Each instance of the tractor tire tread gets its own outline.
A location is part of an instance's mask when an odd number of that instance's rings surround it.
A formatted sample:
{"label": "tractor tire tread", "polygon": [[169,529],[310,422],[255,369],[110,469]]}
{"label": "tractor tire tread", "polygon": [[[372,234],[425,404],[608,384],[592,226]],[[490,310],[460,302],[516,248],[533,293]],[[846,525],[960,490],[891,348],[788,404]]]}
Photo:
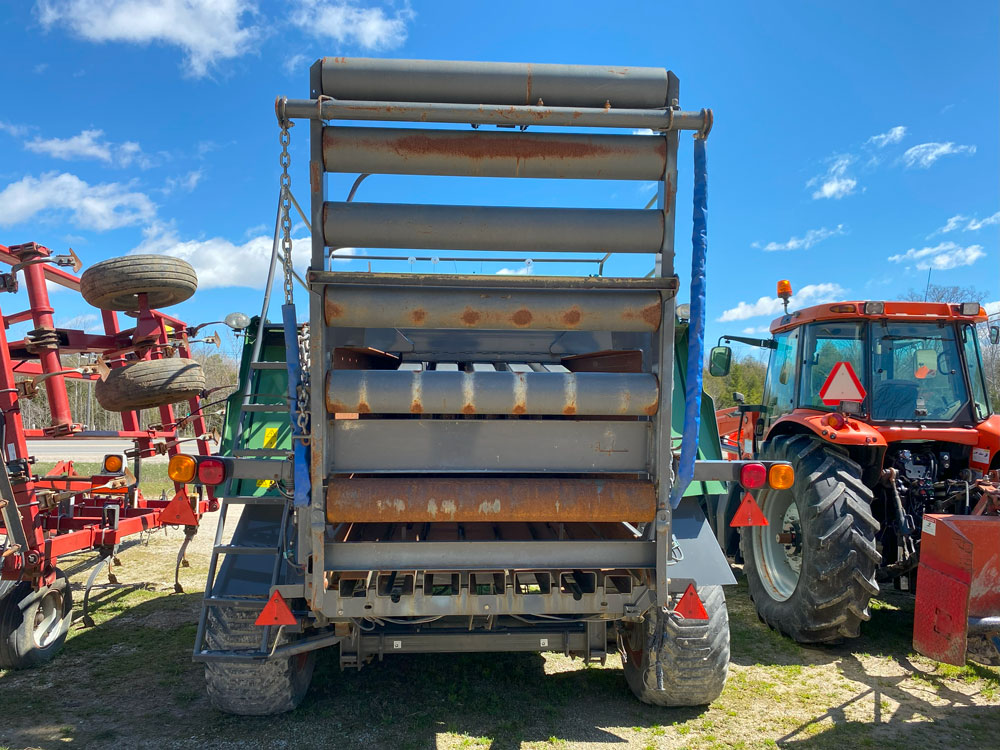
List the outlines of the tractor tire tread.
{"label": "tractor tire tread", "polygon": [[205,389],[205,378],[202,366],[193,360],[182,358],[167,359],[138,361],[110,371],[106,380],[96,382],[94,393],[100,405],[108,411],[119,412],[156,407],[191,400]]}
{"label": "tractor tire tread", "polygon": [[99,309],[113,311],[134,311],[139,309],[138,294],[146,293],[149,308],[162,308],[188,300],[195,293],[198,284],[197,275],[193,267],[184,260],[162,255],[148,254],[116,257],[95,264],[86,269],[81,276],[80,291],[86,302]]}

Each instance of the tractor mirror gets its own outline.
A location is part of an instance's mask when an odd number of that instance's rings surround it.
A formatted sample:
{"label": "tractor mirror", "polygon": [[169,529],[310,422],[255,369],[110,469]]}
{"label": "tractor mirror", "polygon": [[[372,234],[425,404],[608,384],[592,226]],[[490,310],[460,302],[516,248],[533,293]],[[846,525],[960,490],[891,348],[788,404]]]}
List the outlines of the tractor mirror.
{"label": "tractor mirror", "polygon": [[732,352],[731,348],[727,346],[719,346],[711,348],[709,362],[709,372],[711,376],[718,377],[723,377],[729,374],[731,366]]}
{"label": "tractor mirror", "polygon": [[989,339],[992,344],[997,344],[1000,340],[1000,326],[991,326],[989,329]]}

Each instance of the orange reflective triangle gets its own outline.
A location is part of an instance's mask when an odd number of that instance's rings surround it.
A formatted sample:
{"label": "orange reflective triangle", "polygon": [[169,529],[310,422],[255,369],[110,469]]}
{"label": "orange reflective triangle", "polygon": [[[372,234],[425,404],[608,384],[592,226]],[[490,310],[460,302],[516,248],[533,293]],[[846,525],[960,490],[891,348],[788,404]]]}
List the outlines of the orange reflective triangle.
{"label": "orange reflective triangle", "polygon": [[255,625],[261,626],[284,625],[294,625],[298,622],[286,602],[279,592],[275,591],[255,621]]}
{"label": "orange reflective triangle", "polygon": [[768,526],[769,524],[761,509],[750,493],[745,493],[742,501],[735,512],[730,524],[730,527],[736,528],[750,526]]}
{"label": "orange reflective triangle", "polygon": [[198,526],[198,519],[191,506],[191,503],[186,491],[182,488],[164,508],[161,512],[160,517],[161,523],[194,526]]}
{"label": "orange reflective triangle", "polygon": [[686,619],[699,620],[708,620],[709,616],[701,600],[696,591],[694,584],[689,584],[687,588],[675,607],[673,611]]}

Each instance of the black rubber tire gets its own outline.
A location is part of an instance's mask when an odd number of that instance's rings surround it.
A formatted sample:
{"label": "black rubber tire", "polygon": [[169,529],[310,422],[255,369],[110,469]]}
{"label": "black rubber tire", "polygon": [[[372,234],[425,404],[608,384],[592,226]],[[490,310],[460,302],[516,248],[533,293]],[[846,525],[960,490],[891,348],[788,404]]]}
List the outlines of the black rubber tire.
{"label": "black rubber tire", "polygon": [[[226,713],[245,715],[267,715],[283,713],[294,709],[300,704],[308,689],[315,665],[315,650],[284,659],[274,659],[249,664],[216,662],[207,662],[204,669],[209,700],[215,708]],[[257,614],[255,610],[213,606],[209,610],[205,634],[207,648],[213,650],[258,652],[261,641],[261,628],[254,624]],[[281,643],[287,643],[290,639],[283,636]]]}
{"label": "black rubber tire", "polygon": [[149,308],[161,308],[180,303],[190,298],[197,290],[197,276],[192,266],[184,260],[162,255],[130,255],[101,261],[86,269],[81,276],[81,293],[85,300],[93,306],[103,310],[120,311],[139,310],[138,294],[146,293]]}
{"label": "black rubber tire", "polygon": [[[770,525],[765,527],[744,527],[741,534],[741,547],[751,600],[763,622],[801,644],[835,643],[859,636],[861,623],[870,619],[868,603],[879,591],[874,575],[881,559],[874,542],[878,524],[871,512],[872,492],[862,481],[862,467],[822,439],[805,434],[771,438],[761,451],[762,460],[789,460],[795,471],[794,486],[788,490],[758,490],[755,497]],[[782,532],[784,513],[780,510],[794,502],[798,513],[801,550],[799,576],[787,598],[782,600],[777,583],[778,570],[767,571],[768,562],[757,559],[757,552],[768,540],[762,535]]]}
{"label": "black rubber tire", "polygon": [[158,360],[146,360],[111,369],[106,381],[96,381],[94,393],[100,405],[108,411],[118,412],[149,408],[186,401],[196,396],[205,389],[205,377],[201,366],[193,360],[181,358],[170,358]]}
{"label": "black rubber tire", "polygon": [[53,659],[63,647],[72,621],[72,596],[68,580],[61,571],[57,571],[57,576],[53,584],[35,591],[28,581],[17,582],[12,590],[0,599],[0,669],[24,669],[37,666]]}
{"label": "black rubber tire", "polygon": [[0,580],[0,599],[1,599],[12,590],[17,584],[17,582],[13,580]]}
{"label": "black rubber tire", "polygon": [[[642,703],[661,706],[701,706],[711,704],[722,693],[728,673],[730,650],[730,637],[725,596],[721,586],[705,586],[697,590],[709,616],[708,621],[676,619],[653,608],[641,623],[626,623],[621,636],[621,658],[627,685]],[[657,663],[662,677],[662,689],[657,688]],[[660,648],[654,651],[658,639]]]}

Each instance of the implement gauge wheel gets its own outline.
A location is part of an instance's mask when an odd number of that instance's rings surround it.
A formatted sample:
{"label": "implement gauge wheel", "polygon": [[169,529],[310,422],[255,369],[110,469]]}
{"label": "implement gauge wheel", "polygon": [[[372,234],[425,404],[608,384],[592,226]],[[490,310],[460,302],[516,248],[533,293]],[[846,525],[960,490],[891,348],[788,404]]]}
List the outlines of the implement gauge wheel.
{"label": "implement gauge wheel", "polygon": [[[209,699],[214,707],[226,713],[248,715],[268,715],[286,712],[296,708],[305,696],[312,678],[316,652],[310,651],[283,659],[279,658],[253,663],[209,662],[205,663],[205,674]],[[213,606],[209,610],[206,628],[206,645],[211,650],[257,652],[261,647],[262,627],[254,625],[258,613],[254,610],[231,607]],[[290,637],[282,635],[279,645],[289,642]]]}
{"label": "implement gauge wheel", "polygon": [[699,706],[711,704],[723,691],[728,671],[730,648],[730,637],[725,597],[721,586],[707,586],[697,589],[709,617],[708,621],[680,619],[652,608],[641,623],[626,623],[619,635],[623,668],[627,683],[634,694],[644,703],[662,706]]}
{"label": "implement gauge wheel", "polygon": [[186,401],[196,396],[205,389],[205,377],[201,366],[193,360],[181,358],[140,361],[111,370],[106,380],[95,382],[94,393],[100,405],[108,411],[119,412],[156,407]]}
{"label": "implement gauge wheel", "polygon": [[197,289],[197,276],[192,266],[184,260],[162,255],[131,255],[101,261],[86,269],[81,276],[81,294],[89,304],[99,309],[113,311],[134,311],[140,309],[138,294],[146,293],[149,308],[161,308],[180,303],[191,297]]}
{"label": "implement gauge wheel", "polygon": [[57,577],[53,584],[35,591],[28,581],[19,582],[0,599],[0,669],[23,669],[33,667],[51,660],[62,649],[72,621],[72,598],[68,580],[61,571],[57,571]]}
{"label": "implement gauge wheel", "polygon": [[801,644],[835,643],[859,635],[861,622],[869,620],[869,600],[879,592],[874,573],[881,559],[874,539],[879,526],[870,509],[873,494],[862,481],[862,466],[819,438],[807,435],[774,436],[761,451],[761,460],[789,460],[796,471],[794,486],[787,490],[758,490],[756,498],[770,525],[742,528],[741,548],[750,596],[762,621]]}

